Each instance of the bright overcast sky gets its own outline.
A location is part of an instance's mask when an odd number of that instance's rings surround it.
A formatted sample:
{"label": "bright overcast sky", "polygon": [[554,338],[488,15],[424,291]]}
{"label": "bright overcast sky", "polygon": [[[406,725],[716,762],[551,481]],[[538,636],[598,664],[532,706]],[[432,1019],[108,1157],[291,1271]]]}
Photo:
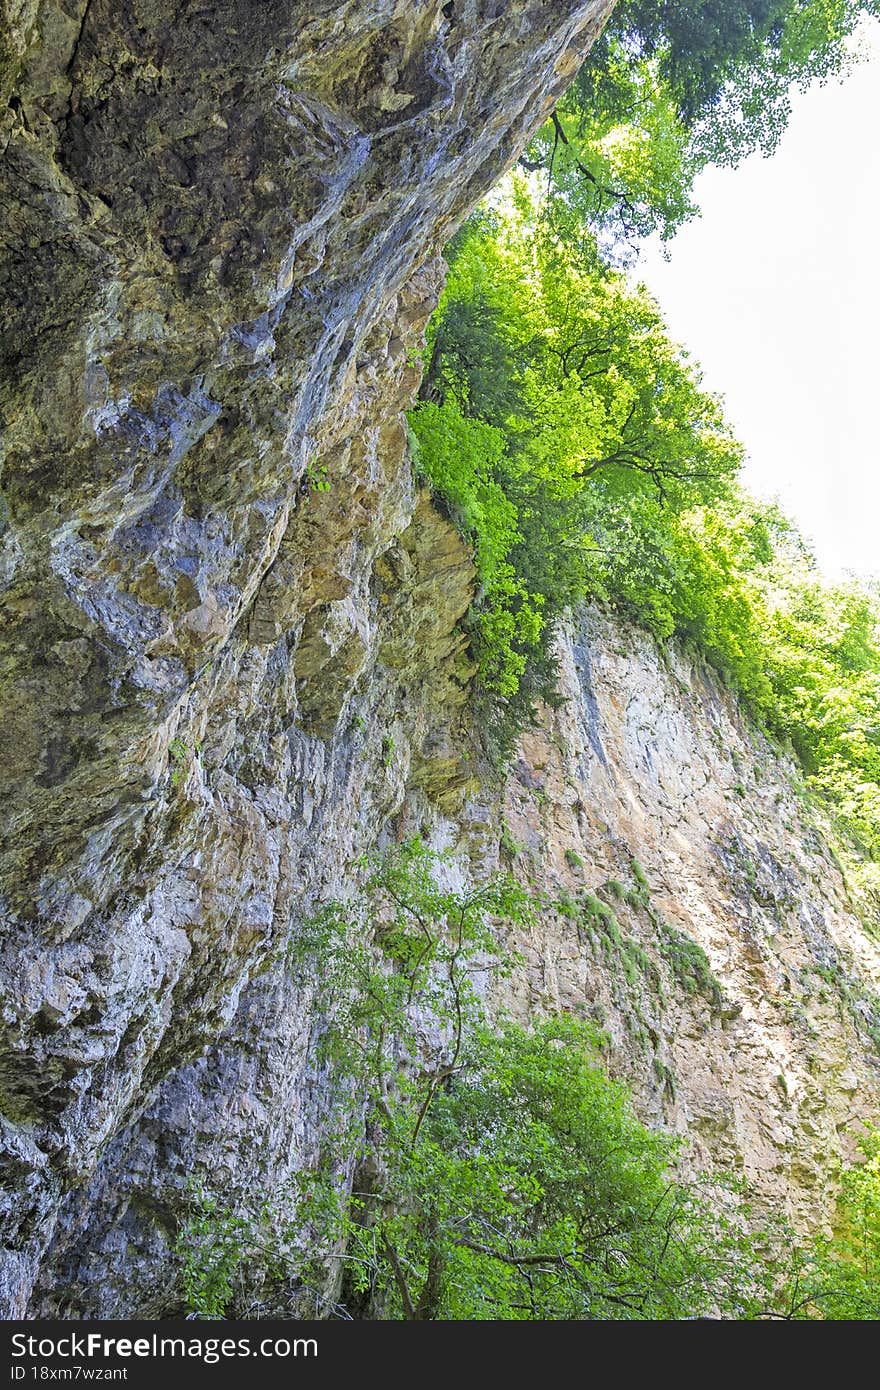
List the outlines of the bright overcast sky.
{"label": "bright overcast sky", "polygon": [[703,366],[705,386],[724,396],[727,414],[749,454],[743,481],[757,495],[777,497],[814,544],[822,569],[835,577],[848,569],[869,575],[880,572],[880,202],[880,22],[865,32],[869,55],[844,81],[795,95],[793,114],[776,154],[769,160],[754,156],[734,170],[709,169],[699,178],[695,194],[703,214],[674,238],[667,263],[655,248],[647,248],[635,271],[657,297],[672,332]]}

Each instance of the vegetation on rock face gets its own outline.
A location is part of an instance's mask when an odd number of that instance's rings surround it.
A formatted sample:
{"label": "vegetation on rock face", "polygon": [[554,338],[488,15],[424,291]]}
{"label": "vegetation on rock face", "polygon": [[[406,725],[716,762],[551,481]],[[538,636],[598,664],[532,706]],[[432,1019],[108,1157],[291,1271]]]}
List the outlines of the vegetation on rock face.
{"label": "vegetation on rock face", "polygon": [[839,1204],[839,1228],[835,1239],[818,1241],[815,1258],[814,1287],[821,1298],[821,1308],[826,1317],[838,1319],[877,1319],[880,1315],[880,1150],[880,1131],[872,1130],[859,1140],[860,1162],[842,1170]]}
{"label": "vegetation on rock face", "polygon": [[[296,936],[290,968],[306,976],[320,962],[327,1024],[320,1051],[338,1101],[323,1160],[255,1210],[231,1212],[200,1187],[179,1239],[188,1308],[207,1317],[238,1310],[236,1285],[247,1258],[266,1269],[268,1309],[409,1320],[462,1319],[672,1318],[707,1313],[736,1317],[877,1316],[877,1274],[880,1270],[880,1150],[875,1136],[864,1138],[865,1164],[844,1173],[840,1236],[809,1249],[799,1246],[782,1218],[763,1218],[754,1229],[742,1185],[721,1177],[688,1184],[673,1176],[678,1140],[639,1124],[624,1087],[608,1079],[601,1063],[605,1041],[593,1025],[570,1016],[536,1020],[529,1030],[504,1019],[490,1025],[481,1000],[480,978],[506,965],[491,920],[499,916],[523,922],[531,909],[520,888],[503,877],[474,890],[442,888],[435,877],[445,866],[416,840],[372,862],[359,900],[331,903]],[[353,1142],[356,1166],[352,1185],[344,1168]]]}
{"label": "vegetation on rock face", "polygon": [[737,469],[741,453],[714,398],[701,390],[697,372],[666,336],[659,313],[645,292],[631,289],[622,276],[542,236],[527,195],[520,189],[507,213],[479,216],[458,240],[446,289],[429,339],[430,353],[420,406],[411,417],[418,464],[473,538],[482,588],[472,621],[482,687],[517,725],[534,696],[553,690],[547,643],[559,614],[587,593],[609,593],[626,585],[633,600],[668,624],[671,548],[667,536],[684,512],[721,501]]}
{"label": "vegetation on rock face", "polygon": [[[687,353],[670,340],[655,303],[618,268],[648,231],[669,235],[695,211],[690,190],[699,169],[775,145],[788,113],[789,88],[839,71],[857,19],[878,6],[857,0],[741,0],[725,5],[674,5],[661,0],[623,2],[578,79],[523,155],[521,173],[454,238],[447,286],[430,328],[424,385],[411,424],[415,464],[473,544],[480,587],[467,622],[479,668],[477,691],[502,754],[529,718],[536,699],[554,700],[553,632],[564,611],[586,597],[609,604],[656,635],[692,643],[725,677],[757,721],[795,749],[813,788],[831,802],[848,836],[880,864],[880,612],[875,595],[854,585],[825,585],[792,525],[773,507],[755,504],[736,483],[742,451]],[[317,1050],[335,1108],[326,1126],[323,1157],[258,1208],[229,1210],[200,1188],[179,1240],[188,1308],[208,1317],[238,1310],[238,1278],[249,1255],[266,1271],[266,1309],[397,1319],[676,1318],[704,1313],[737,1318],[880,1317],[880,1138],[863,1135],[861,1162],[842,1172],[836,1237],[802,1245],[780,1215],[752,1213],[743,1184],[723,1175],[687,1183],[676,1175],[677,1139],[638,1122],[626,1090],[603,1070],[604,1036],[574,1016],[536,1019],[529,1028],[487,1015],[484,1001],[492,975],[508,967],[498,923],[525,922],[536,907],[511,878],[468,889],[440,884],[450,871],[417,840],[365,863],[364,891],[356,901],[330,903],[297,933],[289,968],[305,982],[317,978],[325,1026]],[[655,950],[682,990],[720,1005],[721,990],[701,949],[654,913],[640,869],[633,889],[610,880],[601,892],[645,910],[656,931]],[[586,892],[555,906],[585,921],[609,956],[660,979],[654,958],[622,935],[609,902]],[[502,848],[512,861],[519,848],[505,831]]]}
{"label": "vegetation on rock face", "polygon": [[[417,466],[473,542],[481,586],[468,620],[479,667],[478,688],[497,747],[507,750],[538,698],[554,701],[553,631],[562,613],[582,598],[604,600],[663,640],[673,636],[697,646],[739,694],[756,722],[797,753],[813,790],[830,806],[845,837],[868,862],[854,871],[876,899],[880,885],[880,609],[876,592],[852,582],[826,584],[794,526],[772,505],[755,503],[736,482],[742,451],[687,353],[671,341],[651,296],[611,264],[603,246],[612,230],[599,186],[618,184],[618,207],[648,209],[632,223],[638,232],[678,225],[696,166],[695,139],[706,158],[723,159],[752,146],[772,147],[788,108],[767,72],[805,79],[830,74],[845,60],[842,42],[865,6],[843,4],[792,6],[766,3],[727,7],[724,21],[706,8],[626,5],[525,160],[548,176],[521,173],[462,229],[448,249],[449,280],[430,328],[421,400],[411,419]],[[659,101],[667,121],[636,136],[619,124],[625,107],[645,122]],[[640,153],[633,167],[602,170],[599,154],[631,146]],[[675,183],[678,212],[671,211],[668,186],[635,191],[640,169]],[[635,90],[648,73],[654,97]],[[689,41],[697,43],[693,65],[684,62]],[[601,131],[590,145],[589,120]]]}
{"label": "vegetation on rock face", "polygon": [[[654,301],[616,266],[646,232],[670,233],[695,211],[689,192],[699,168],[774,147],[787,116],[789,87],[837,72],[845,60],[845,40],[869,5],[751,0],[720,8],[632,2],[619,7],[600,45],[521,161],[525,169],[454,238],[445,292],[430,327],[423,388],[411,424],[415,464],[473,543],[480,587],[467,622],[479,668],[477,692],[503,755],[540,698],[554,701],[553,633],[563,612],[585,597],[609,604],[656,635],[694,644],[738,693],[754,719],[795,751],[810,781],[865,859],[863,885],[880,884],[880,611],[877,595],[857,585],[824,583],[801,537],[776,507],[755,503],[737,484],[742,451],[687,353],[670,340]],[[366,1316],[481,1318],[677,1317],[710,1312],[732,1317],[876,1318],[880,1252],[880,1175],[876,1135],[862,1138],[862,1162],[843,1173],[836,1239],[800,1246],[780,1216],[755,1221],[738,1184],[685,1184],[672,1177],[676,1144],[637,1123],[625,1092],[604,1076],[599,1034],[572,1018],[489,1026],[474,992],[457,1016],[450,1063],[438,1056],[419,1066],[416,1032],[395,1081],[371,1079],[372,1179],[350,1200],[339,1182],[313,1188],[323,1211],[333,1190],[334,1237],[344,1249],[346,1306]],[[721,994],[700,947],[657,919],[658,949],[685,990]],[[581,904],[609,948],[625,946],[609,904],[586,893]]]}
{"label": "vegetation on rock face", "polygon": [[878,13],[877,0],[728,0],[715,4],[672,3],[668,0],[624,0],[616,6],[599,42],[548,122],[540,129],[520,163],[547,178],[549,196],[547,214],[557,231],[580,242],[588,226],[616,256],[632,250],[639,237],[658,230],[665,239],[697,211],[690,192],[696,174],[709,163],[732,165],[757,148],[768,155],[775,148],[791,111],[791,90],[841,73],[849,61],[847,42],[863,16]]}
{"label": "vegetation on rock face", "polygon": [[[496,739],[507,747],[538,697],[554,699],[551,642],[556,621],[568,607],[587,596],[608,602],[662,639],[673,636],[696,645],[740,694],[755,720],[797,753],[813,789],[827,799],[846,834],[871,861],[880,857],[880,610],[876,594],[857,584],[823,582],[802,539],[775,507],[751,500],[735,482],[741,451],[689,358],[669,341],[651,298],[594,258],[590,263],[542,235],[533,207],[521,188],[503,210],[479,215],[457,239],[447,286],[431,331],[423,400],[411,417],[418,466],[473,540],[481,587],[469,620],[478,661],[480,694],[491,706]],[[861,875],[870,886],[878,876],[870,869]]]}

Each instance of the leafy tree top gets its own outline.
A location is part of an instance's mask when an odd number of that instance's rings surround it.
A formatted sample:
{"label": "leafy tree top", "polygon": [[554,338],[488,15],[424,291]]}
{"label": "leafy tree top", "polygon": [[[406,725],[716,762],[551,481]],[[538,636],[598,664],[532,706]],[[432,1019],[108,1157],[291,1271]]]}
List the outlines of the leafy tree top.
{"label": "leafy tree top", "polygon": [[654,230],[666,238],[697,211],[691,192],[696,174],[708,164],[732,165],[756,149],[768,155],[775,149],[791,113],[791,91],[842,74],[855,57],[854,37],[862,19],[880,14],[879,0],[673,0],[622,0],[571,87],[523,157],[524,166],[546,177],[548,219],[556,233],[577,240],[586,224],[603,237],[607,250],[620,254]]}

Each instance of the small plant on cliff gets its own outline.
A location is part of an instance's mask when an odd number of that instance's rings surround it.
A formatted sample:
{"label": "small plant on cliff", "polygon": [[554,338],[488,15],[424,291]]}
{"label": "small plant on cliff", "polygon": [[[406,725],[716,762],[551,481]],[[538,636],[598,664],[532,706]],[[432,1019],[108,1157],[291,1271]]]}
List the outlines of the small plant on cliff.
{"label": "small plant on cliff", "polygon": [[328,476],[327,466],[311,461],[307,465],[303,476],[307,492],[327,492],[331,487],[331,482]]}
{"label": "small plant on cliff", "polygon": [[172,766],[170,780],[173,787],[177,787],[185,773],[188,764],[193,757],[201,763],[202,753],[202,742],[196,742],[190,747],[181,737],[177,736],[171,742],[169,746],[169,756]]}
{"label": "small plant on cliff", "polygon": [[686,994],[701,994],[707,998],[715,1010],[720,1009],[724,1000],[722,986],[712,971],[708,957],[696,941],[682,933],[655,913],[654,919],[658,929],[660,954],[670,964],[674,976]]}
{"label": "small plant on cliff", "polygon": [[169,745],[169,757],[172,763],[171,778],[171,783],[174,788],[178,785],[189,751],[185,742],[180,737],[175,737]]}
{"label": "small plant on cliff", "polygon": [[522,852],[522,847],[512,834],[506,822],[502,821],[499,842],[499,847],[502,853],[511,861],[515,860]]}

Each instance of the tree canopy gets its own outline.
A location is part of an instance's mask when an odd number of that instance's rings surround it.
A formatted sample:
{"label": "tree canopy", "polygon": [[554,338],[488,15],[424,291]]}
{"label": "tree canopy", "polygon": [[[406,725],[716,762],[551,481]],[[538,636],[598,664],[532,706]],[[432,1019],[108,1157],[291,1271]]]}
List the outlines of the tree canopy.
{"label": "tree canopy", "polygon": [[698,371],[666,335],[657,307],[643,290],[630,288],[622,275],[534,234],[534,212],[523,189],[518,189],[506,210],[478,218],[458,244],[447,285],[429,336],[429,359],[418,409],[410,416],[420,467],[474,541],[482,588],[472,619],[482,690],[503,700],[517,719],[535,693],[549,694],[548,643],[557,615],[589,590],[603,550],[622,543],[608,536],[608,518],[625,508],[664,516],[721,496],[737,471],[741,450],[725,423],[717,400],[701,389]]}

